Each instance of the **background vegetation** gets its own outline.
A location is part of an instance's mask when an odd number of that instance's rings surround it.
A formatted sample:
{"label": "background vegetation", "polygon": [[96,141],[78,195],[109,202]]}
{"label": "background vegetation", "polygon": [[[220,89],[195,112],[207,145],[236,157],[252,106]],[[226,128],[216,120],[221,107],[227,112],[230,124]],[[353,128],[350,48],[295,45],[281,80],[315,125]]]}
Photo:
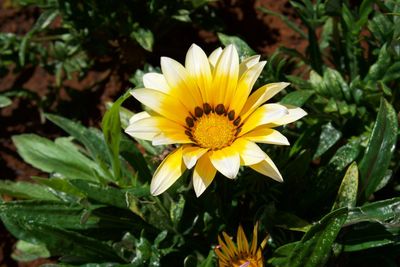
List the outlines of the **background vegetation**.
{"label": "background vegetation", "polygon": [[[191,42],[197,42],[210,52],[219,45],[235,44],[243,58],[261,50],[252,34],[233,27],[226,9],[241,8],[246,19],[247,4],[196,0],[152,1],[118,1],[20,0],[3,2],[3,6],[38,12],[38,17],[26,34],[0,32],[0,75],[4,82],[11,73],[22,78],[39,66],[50,79],[46,86],[35,91],[24,88],[21,81],[2,89],[0,96],[1,111],[32,102],[43,123],[57,125],[64,133],[53,129],[41,135],[24,131],[11,137],[21,159],[41,171],[30,180],[14,181],[16,177],[6,174],[0,181],[0,218],[7,229],[17,240],[12,257],[20,262],[49,257],[53,265],[117,266],[216,266],[216,258],[212,250],[222,229],[233,235],[240,223],[250,235],[256,221],[260,222],[260,235],[271,234],[264,255],[268,266],[399,266],[400,243],[399,151],[396,147],[400,104],[400,2],[393,0],[380,1],[308,0],[288,1],[289,17],[267,8],[263,1],[256,5],[256,14],[278,19],[294,32],[305,48],[295,45],[281,46],[266,54],[268,62],[257,84],[288,80],[292,85],[275,98],[282,103],[301,106],[310,114],[302,120],[281,129],[291,142],[291,147],[263,146],[265,150],[277,164],[285,180],[281,185],[246,168],[241,170],[237,180],[231,181],[219,176],[200,198],[196,198],[190,184],[190,170],[169,190],[158,198],[149,195],[149,182],[155,169],[171,148],[163,146],[154,147],[148,142],[128,138],[122,131],[131,115],[142,108],[129,97],[129,88],[141,86],[141,76],[148,71],[159,71],[159,56],[164,55],[182,59]],[[114,104],[104,104],[98,91],[105,87],[113,87]],[[92,114],[90,101],[103,107]],[[258,27],[246,28],[250,32]],[[255,35],[269,34],[261,31]]]}

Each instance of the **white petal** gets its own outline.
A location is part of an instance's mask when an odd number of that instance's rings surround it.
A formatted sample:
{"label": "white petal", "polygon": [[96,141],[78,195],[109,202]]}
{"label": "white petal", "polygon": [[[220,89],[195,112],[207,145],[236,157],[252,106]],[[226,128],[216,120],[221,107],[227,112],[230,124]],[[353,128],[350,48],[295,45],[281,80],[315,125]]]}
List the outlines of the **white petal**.
{"label": "white petal", "polygon": [[278,145],[289,145],[289,142],[287,138],[278,131],[270,128],[266,125],[262,125],[251,131],[243,135],[242,137],[257,143],[273,144]]}
{"label": "white petal", "polygon": [[289,85],[289,83],[281,82],[279,83],[272,83],[265,85],[258,89],[252,94],[250,96],[247,100],[243,108],[240,113],[240,116],[244,119],[246,118],[255,110],[261,105],[267,101],[279,92]]}
{"label": "white petal", "polygon": [[131,94],[139,101],[143,104],[147,106],[159,114],[165,117],[175,121],[185,126],[185,120],[186,116],[183,114],[189,114],[188,110],[185,108],[179,100],[169,95],[153,89],[143,88],[131,90]]}
{"label": "white petal", "polygon": [[165,93],[170,93],[170,87],[169,87],[165,78],[164,75],[163,75],[159,73],[146,73],[143,77],[143,83],[146,88],[148,88],[158,90]]}
{"label": "white petal", "polygon": [[192,142],[184,132],[172,132],[164,131],[166,132],[161,132],[154,136],[152,140],[152,145],[155,146],[160,145],[179,144],[185,144],[192,143]]}
{"label": "white petal", "polygon": [[210,63],[213,68],[215,67],[220,56],[222,52],[223,51],[221,47],[219,47],[213,51],[210,55],[208,59]]}
{"label": "white petal", "polygon": [[239,66],[239,76],[241,76],[245,71],[253,66],[258,63],[260,59],[260,55],[256,55],[247,58],[242,61]]}
{"label": "white petal", "polygon": [[140,112],[135,114],[130,118],[129,123],[129,124],[133,124],[135,122],[144,118],[146,118],[150,117],[150,114],[148,112],[144,111],[142,112]]}
{"label": "white petal", "polygon": [[283,182],[283,179],[278,169],[271,159],[266,155],[266,159],[254,165],[250,165],[251,168],[258,172],[275,180],[279,182]]}
{"label": "white petal", "polygon": [[183,173],[186,169],[182,159],[182,146],[168,155],[160,165],[155,172],[152,179],[150,187],[151,194],[155,196],[161,194],[166,190],[179,178],[180,178]]}
{"label": "white petal", "polygon": [[210,64],[206,55],[202,49],[198,45],[193,44],[189,49],[186,56],[185,66],[192,79],[194,80],[199,88],[204,102],[209,102],[208,100],[211,93],[212,77],[211,69]]}
{"label": "white petal", "polygon": [[194,170],[193,175],[193,184],[196,195],[198,197],[202,194],[211,183],[215,176],[216,172],[216,170],[212,164],[209,158],[209,154],[204,154],[198,161]]}
{"label": "white petal", "polygon": [[243,138],[239,138],[231,145],[234,150],[238,151],[240,156],[241,162],[240,164],[243,165],[247,166],[249,165],[253,165],[262,161],[266,158],[266,155],[264,151],[262,151],[260,147],[256,144]]}
{"label": "white petal", "polygon": [[196,146],[185,146],[183,149],[183,159],[185,164],[188,169],[191,169],[196,163],[198,159],[208,151],[208,149],[203,148]]}
{"label": "white petal", "polygon": [[302,109],[298,107],[293,107],[289,106],[285,105],[288,109],[288,114],[282,117],[271,122],[271,125],[272,123],[274,127],[277,126],[288,124],[298,120],[307,115],[307,112],[306,112]]}
{"label": "white petal", "polygon": [[219,150],[213,151],[210,154],[210,159],[214,167],[221,173],[228,178],[233,179],[236,177],[240,167],[240,160],[239,153],[228,146],[224,148]]}
{"label": "white petal", "polygon": [[213,75],[213,84],[214,94],[213,101],[210,102],[215,105],[223,103],[225,107],[229,106],[233,96],[236,89],[239,76],[239,57],[236,48],[232,45],[228,45],[223,51],[215,67]]}
{"label": "white petal", "polygon": [[248,117],[243,126],[240,135],[242,135],[252,130],[261,125],[270,123],[279,119],[288,114],[288,111],[286,107],[282,105],[278,104],[266,104],[258,108]]}

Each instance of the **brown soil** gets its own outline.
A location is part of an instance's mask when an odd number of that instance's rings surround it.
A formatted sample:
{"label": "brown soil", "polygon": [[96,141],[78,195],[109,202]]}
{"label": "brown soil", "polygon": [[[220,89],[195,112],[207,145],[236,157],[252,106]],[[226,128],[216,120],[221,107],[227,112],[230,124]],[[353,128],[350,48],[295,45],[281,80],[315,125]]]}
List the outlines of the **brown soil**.
{"label": "brown soil", "polygon": [[[114,100],[130,85],[128,78],[136,68],[141,67],[145,54],[141,51],[138,56],[137,49],[132,49],[132,45],[120,43],[119,48],[120,56],[118,60],[123,59],[122,65],[109,58],[95,58],[96,63],[94,68],[81,80],[76,77],[69,81],[64,82],[52,104],[47,112],[55,112],[66,117],[81,120],[85,125],[99,126],[103,114],[105,110],[104,105],[106,101]],[[307,43],[288,27],[278,18],[264,14],[257,9],[261,6],[290,17],[299,24],[299,19],[286,0],[282,1],[263,0],[257,1],[244,0],[240,1],[225,1],[215,2],[219,10],[219,16],[227,25],[226,34],[237,34],[247,41],[258,52],[267,57],[281,45],[297,49],[304,52]],[[32,100],[20,98],[13,101],[12,105],[0,110],[0,159],[1,179],[18,180],[29,180],[30,176],[44,174],[25,163],[18,155],[14,146],[11,141],[11,136],[23,133],[33,133],[50,138],[63,135],[62,131],[48,122],[43,122],[40,115],[38,103]],[[191,43],[198,43],[209,52],[218,45],[216,34],[202,29],[196,26],[187,25],[179,27],[169,35],[159,41],[154,48],[154,52],[146,58],[154,65],[158,65],[159,57],[164,55],[183,60],[184,54]],[[54,90],[55,81],[53,76],[49,75],[44,69],[36,66],[27,66],[24,70],[16,75],[10,70],[8,75],[0,79],[0,92],[17,87],[26,89],[36,93],[41,97],[46,96],[50,90]],[[4,8],[7,1],[0,1],[0,31],[16,33],[22,35],[30,29],[40,14],[40,10],[36,8]],[[36,261],[28,265],[15,262],[10,257],[15,240],[0,223],[0,267],[7,266],[38,266],[44,262]]]}

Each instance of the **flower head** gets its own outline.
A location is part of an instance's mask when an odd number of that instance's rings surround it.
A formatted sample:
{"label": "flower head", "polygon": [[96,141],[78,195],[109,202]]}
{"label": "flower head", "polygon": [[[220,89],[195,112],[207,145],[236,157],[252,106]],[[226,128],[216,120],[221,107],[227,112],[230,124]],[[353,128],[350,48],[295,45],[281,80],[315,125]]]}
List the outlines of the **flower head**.
{"label": "flower head", "polygon": [[253,238],[250,245],[243,230],[242,226],[239,226],[237,234],[237,240],[236,244],[232,241],[230,237],[223,231],[224,242],[219,235],[218,240],[219,245],[215,249],[215,253],[217,254],[220,267],[260,267],[264,266],[263,263],[262,251],[264,248],[267,241],[267,237],[262,241],[259,247],[257,243],[257,239],[258,223],[254,226],[253,233]]}
{"label": "flower head", "polygon": [[153,145],[170,144],[180,144],[177,148],[167,156],[154,173],[150,188],[153,195],[161,194],[171,186],[182,174],[185,170],[193,168],[193,184],[197,196],[201,195],[210,184],[218,171],[231,180],[236,177],[240,166],[244,165],[278,181],[282,181],[282,177],[272,160],[255,142],[280,145],[289,145],[288,140],[274,128],[297,120],[307,114],[301,109],[278,104],[263,104],[289,84],[287,83],[272,83],[263,86],[250,95],[252,89],[266,62],[260,60],[259,56],[249,57],[239,64],[239,57],[234,45],[229,45],[225,49],[217,48],[208,58],[201,48],[193,44],[186,55],[185,66],[170,58],[161,57],[161,73],[146,73],[143,78],[145,88],[136,89],[131,92],[134,97],[153,111],[153,113],[141,112],[132,117],[126,132],[133,137],[152,141]]}

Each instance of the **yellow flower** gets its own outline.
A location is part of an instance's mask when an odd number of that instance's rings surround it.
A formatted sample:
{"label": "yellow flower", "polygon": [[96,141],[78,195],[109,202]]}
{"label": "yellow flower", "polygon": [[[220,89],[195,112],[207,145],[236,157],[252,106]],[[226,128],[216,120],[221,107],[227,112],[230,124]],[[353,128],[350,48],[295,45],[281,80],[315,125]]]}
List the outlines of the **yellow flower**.
{"label": "yellow flower", "polygon": [[264,266],[263,263],[262,251],[264,248],[267,241],[268,236],[264,239],[258,248],[257,239],[258,223],[254,226],[253,233],[253,238],[250,247],[248,241],[241,225],[239,226],[237,234],[237,239],[236,246],[228,235],[224,231],[223,233],[225,243],[219,235],[218,239],[219,245],[215,248],[215,252],[218,257],[220,267],[260,267]]}
{"label": "yellow flower", "polygon": [[282,177],[274,163],[266,153],[260,149],[256,142],[261,143],[281,145],[289,145],[288,140],[280,133],[272,128],[298,120],[306,114],[302,109],[278,104],[263,104],[289,84],[287,83],[272,83],[263,86],[250,95],[252,89],[266,62],[259,62],[260,56],[249,57],[239,64],[238,53],[232,44],[223,49],[217,48],[208,58],[201,48],[193,44],[187,52],[185,66],[170,58],[161,57],[161,73],[146,73],[143,78],[145,88],[136,89],[131,92],[134,97],[153,111],[153,113],[141,112],[131,118],[125,132],[136,138],[152,141],[152,145],[182,144],[168,155],[155,172],[149,189],[153,195],[159,195],[169,188],[182,174],[185,170],[194,168],[193,175],[193,185],[197,196],[201,195],[210,184],[218,171],[230,179],[235,179],[241,165],[248,166],[260,173],[281,182]]}

